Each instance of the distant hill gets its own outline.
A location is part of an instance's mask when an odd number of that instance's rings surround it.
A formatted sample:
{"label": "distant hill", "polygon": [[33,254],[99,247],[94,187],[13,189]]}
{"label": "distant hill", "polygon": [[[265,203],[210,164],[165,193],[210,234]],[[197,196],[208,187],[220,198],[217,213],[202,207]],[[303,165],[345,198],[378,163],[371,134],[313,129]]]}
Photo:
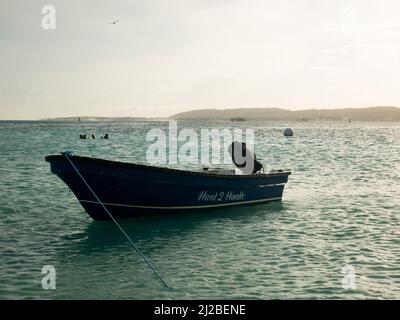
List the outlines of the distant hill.
{"label": "distant hill", "polygon": [[50,118],[40,120],[42,121],[55,121],[78,122],[79,120],[83,122],[86,121],[105,121],[103,122],[109,121],[113,121],[113,122],[117,121],[121,122],[134,121],[144,121],[149,119],[142,117],[96,117],[84,116],[82,117],[64,117]]}
{"label": "distant hill", "polygon": [[385,107],[354,108],[334,109],[311,109],[294,111],[281,108],[246,108],[224,109],[205,109],[188,111],[176,114],[167,118],[123,117],[93,117],[89,116],[75,117],[64,117],[41,119],[41,121],[61,121],[78,122],[79,120],[83,122],[88,121],[115,121],[119,122],[138,121],[166,120],[170,119],[179,120],[230,120],[234,121],[257,120],[290,121],[309,121],[324,120],[341,121],[350,119],[353,121],[375,121],[400,122],[400,108],[394,107]]}
{"label": "distant hill", "polygon": [[400,121],[400,108],[394,107],[369,107],[367,108],[355,108],[333,109],[312,109],[293,111],[280,108],[255,108],[217,109],[206,109],[189,111],[176,114],[170,117],[170,119],[181,120],[187,119],[210,120],[229,120],[235,118],[242,118],[248,120],[255,120],[262,119],[267,120],[298,121],[331,120],[340,121],[350,119],[353,121]]}

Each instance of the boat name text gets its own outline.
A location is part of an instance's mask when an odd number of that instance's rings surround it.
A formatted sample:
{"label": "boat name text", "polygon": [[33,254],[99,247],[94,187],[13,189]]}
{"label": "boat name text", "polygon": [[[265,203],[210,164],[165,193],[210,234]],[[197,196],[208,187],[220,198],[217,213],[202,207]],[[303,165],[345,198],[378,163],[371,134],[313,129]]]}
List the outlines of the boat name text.
{"label": "boat name text", "polygon": [[246,193],[242,192],[236,192],[232,191],[224,192],[216,192],[210,193],[206,190],[204,190],[200,192],[198,197],[198,201],[210,201],[214,202],[223,201],[241,201],[245,200]]}

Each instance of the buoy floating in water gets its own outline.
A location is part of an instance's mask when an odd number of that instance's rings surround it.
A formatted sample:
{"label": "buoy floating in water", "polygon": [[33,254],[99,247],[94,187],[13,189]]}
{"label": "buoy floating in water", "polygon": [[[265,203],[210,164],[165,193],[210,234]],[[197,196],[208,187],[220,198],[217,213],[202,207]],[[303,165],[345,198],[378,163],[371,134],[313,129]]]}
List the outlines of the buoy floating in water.
{"label": "buoy floating in water", "polygon": [[290,128],[286,128],[283,133],[285,137],[286,136],[293,136],[293,130]]}

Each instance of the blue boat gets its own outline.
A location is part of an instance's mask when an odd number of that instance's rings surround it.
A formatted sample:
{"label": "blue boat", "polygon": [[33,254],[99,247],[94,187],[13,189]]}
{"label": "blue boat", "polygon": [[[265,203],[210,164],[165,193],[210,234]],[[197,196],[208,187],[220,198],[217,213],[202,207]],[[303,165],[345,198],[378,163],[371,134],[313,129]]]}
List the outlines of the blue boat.
{"label": "blue boat", "polygon": [[50,163],[51,172],[59,177],[70,189],[75,195],[87,213],[95,220],[107,220],[111,218],[102,205],[104,205],[115,219],[129,218],[138,216],[184,213],[182,212],[205,210],[243,205],[259,204],[271,201],[281,201],[284,187],[291,172],[281,170],[268,173],[236,174],[235,170],[221,169],[203,169],[199,171],[189,171],[138,164],[120,162],[94,158],[63,154],[61,155],[50,155],[44,159]]}

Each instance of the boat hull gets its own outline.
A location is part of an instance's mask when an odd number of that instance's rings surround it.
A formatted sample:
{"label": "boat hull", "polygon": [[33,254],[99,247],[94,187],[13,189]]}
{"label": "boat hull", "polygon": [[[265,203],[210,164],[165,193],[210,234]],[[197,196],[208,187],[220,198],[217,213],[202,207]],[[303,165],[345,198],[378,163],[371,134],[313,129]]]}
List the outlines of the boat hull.
{"label": "boat hull", "polygon": [[[179,170],[118,162],[86,157],[70,156],[71,161],[101,201],[116,219],[129,218],[139,216],[181,213],[191,211],[209,210],[215,208],[225,208],[233,206],[265,203],[271,201],[280,201],[290,172],[282,172],[271,174],[259,174],[246,176],[240,175],[221,175]],[[50,162],[51,172],[57,175],[70,189],[75,195],[87,213],[95,220],[106,220],[111,218],[86,185],[68,160],[64,155],[46,156],[46,161]]]}

